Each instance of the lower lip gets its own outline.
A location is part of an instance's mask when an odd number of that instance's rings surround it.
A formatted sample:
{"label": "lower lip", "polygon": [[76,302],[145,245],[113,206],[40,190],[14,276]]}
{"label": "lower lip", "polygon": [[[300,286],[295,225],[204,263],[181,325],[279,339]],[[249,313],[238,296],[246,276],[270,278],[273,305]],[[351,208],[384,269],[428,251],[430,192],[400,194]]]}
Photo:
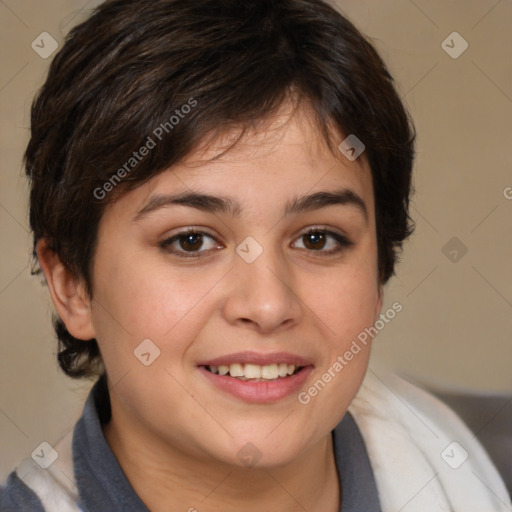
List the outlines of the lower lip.
{"label": "lower lip", "polygon": [[312,365],[303,368],[297,373],[290,376],[272,381],[265,382],[261,381],[243,381],[230,376],[223,376],[210,372],[204,367],[198,367],[199,371],[215,386],[219,389],[247,402],[256,403],[261,403],[274,402],[280,400],[298,392],[313,369]]}

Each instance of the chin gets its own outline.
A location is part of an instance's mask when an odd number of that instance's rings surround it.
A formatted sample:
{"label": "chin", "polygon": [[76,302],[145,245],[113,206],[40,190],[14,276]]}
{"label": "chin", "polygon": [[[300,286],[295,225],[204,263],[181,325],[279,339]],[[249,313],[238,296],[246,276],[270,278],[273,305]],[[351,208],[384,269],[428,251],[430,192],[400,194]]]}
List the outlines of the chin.
{"label": "chin", "polygon": [[231,446],[228,453],[224,453],[225,458],[224,461],[233,466],[240,467],[269,469],[283,467],[288,465],[293,462],[304,453],[305,447],[297,441],[290,442],[290,435],[277,437],[270,440],[271,435],[266,438],[260,433],[256,439],[246,435],[240,438],[232,440]]}

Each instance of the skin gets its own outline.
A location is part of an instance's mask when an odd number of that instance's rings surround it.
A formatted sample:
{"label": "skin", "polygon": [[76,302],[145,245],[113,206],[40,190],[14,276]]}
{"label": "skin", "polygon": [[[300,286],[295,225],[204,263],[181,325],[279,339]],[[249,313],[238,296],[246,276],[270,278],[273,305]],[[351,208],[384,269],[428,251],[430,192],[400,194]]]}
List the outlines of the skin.
{"label": "skin", "polygon": [[[37,251],[58,313],[75,338],[98,340],[109,380],[113,419],[104,427],[105,437],[134,489],[150,510],[247,511],[338,511],[341,498],[330,433],[343,416],[366,375],[370,343],[306,406],[298,402],[296,394],[270,404],[252,404],[215,389],[197,369],[198,362],[239,351],[273,352],[286,351],[306,357],[315,367],[301,391],[306,390],[347,350],[360,332],[377,320],[382,306],[382,289],[378,280],[374,201],[370,169],[364,155],[351,162],[340,153],[333,155],[327,148],[307,109],[301,109],[292,116],[286,106],[255,133],[250,133],[220,159],[209,163],[205,160],[218,154],[232,134],[197,150],[181,163],[122,196],[107,208],[100,222],[92,275],[93,298],[88,297],[80,280],[72,277],[42,240]],[[239,217],[178,205],[163,207],[134,220],[154,195],[192,191],[235,198],[242,208]],[[282,208],[293,196],[349,188],[365,202],[367,218],[352,204],[329,206],[283,217]],[[214,238],[204,237],[200,257],[180,257],[171,251],[188,254],[178,240],[163,248],[160,243],[191,226]],[[323,246],[302,236],[310,227],[342,233],[354,244],[330,256],[324,253],[341,247],[330,235]],[[236,248],[248,235],[256,239],[264,252],[250,265],[235,252]],[[137,346],[148,337],[160,349],[160,356],[146,367],[133,354]],[[250,441],[262,456],[254,467],[246,467],[236,453]]]}

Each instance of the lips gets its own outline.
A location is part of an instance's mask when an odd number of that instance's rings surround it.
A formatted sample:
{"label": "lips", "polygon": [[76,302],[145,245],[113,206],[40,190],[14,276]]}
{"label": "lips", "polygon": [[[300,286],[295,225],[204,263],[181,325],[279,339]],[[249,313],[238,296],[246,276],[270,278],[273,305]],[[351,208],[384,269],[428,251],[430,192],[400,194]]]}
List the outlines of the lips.
{"label": "lips", "polygon": [[298,391],[303,384],[314,367],[310,361],[300,356],[285,352],[265,354],[253,352],[240,352],[201,362],[197,367],[210,383],[220,390],[248,402],[273,402],[286,397]]}

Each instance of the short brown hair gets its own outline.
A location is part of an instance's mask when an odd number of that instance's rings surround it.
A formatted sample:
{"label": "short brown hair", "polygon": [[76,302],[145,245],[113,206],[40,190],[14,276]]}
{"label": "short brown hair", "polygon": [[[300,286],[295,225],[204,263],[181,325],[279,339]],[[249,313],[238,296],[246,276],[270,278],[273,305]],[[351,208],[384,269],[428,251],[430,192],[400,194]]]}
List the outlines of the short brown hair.
{"label": "short brown hair", "polygon": [[[414,228],[408,212],[415,137],[414,128],[393,85],[393,79],[375,49],[346,18],[323,0],[107,0],[83,23],[72,29],[50,67],[48,76],[31,109],[31,138],[25,154],[26,172],[31,181],[30,218],[35,244],[43,237],[74,276],[82,278],[92,298],[91,269],[100,218],[106,205],[124,192],[143,183],[183,159],[205,137],[237,126],[243,131],[268,118],[293,94],[312,105],[319,128],[332,151],[337,151],[328,128],[331,122],[342,134],[354,134],[366,145],[365,155],[370,164],[375,198],[379,279],[383,284],[393,275],[398,250]],[[59,361],[63,371],[74,378],[100,373],[101,357],[96,340],[75,340],[58,317],[53,321],[59,341]],[[161,138],[142,158],[131,161],[135,152],[155,138],[156,127]]]}

